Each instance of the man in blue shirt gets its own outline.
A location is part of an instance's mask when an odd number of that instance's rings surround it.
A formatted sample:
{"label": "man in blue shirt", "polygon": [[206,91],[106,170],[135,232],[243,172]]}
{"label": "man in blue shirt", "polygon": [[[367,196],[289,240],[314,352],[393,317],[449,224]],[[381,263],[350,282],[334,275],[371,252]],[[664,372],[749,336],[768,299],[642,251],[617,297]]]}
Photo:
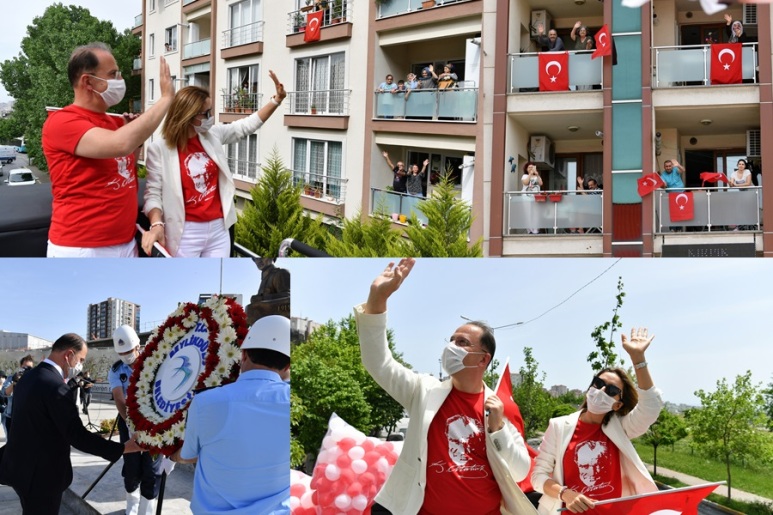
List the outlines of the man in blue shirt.
{"label": "man in blue shirt", "polygon": [[189,462],[197,461],[191,507],[192,513],[248,515],[289,514],[290,484],[290,387],[288,383],[290,366],[290,321],[285,316],[271,315],[255,321],[241,347],[241,374],[236,382],[197,394],[189,405],[183,447],[171,458],[176,461]]}
{"label": "man in blue shirt", "polygon": [[664,170],[660,174],[661,179],[664,181],[666,190],[677,192],[683,191],[684,185],[682,173],[683,175],[686,169],[675,160],[666,160],[664,163]]}
{"label": "man in blue shirt", "polygon": [[13,393],[16,385],[24,373],[34,367],[34,362],[31,354],[20,359],[20,367],[18,371],[6,379],[2,384],[2,393],[7,401],[6,408],[2,415],[2,423],[5,430],[6,438],[6,443],[8,442],[12,420],[13,402]]}
{"label": "man in blue shirt", "polygon": [[[149,452],[125,454],[122,472],[127,498],[126,515],[155,515],[155,504],[160,488],[160,483],[163,467],[163,456],[159,455],[154,459]],[[139,356],[139,337],[130,325],[122,325],[114,331],[113,336],[114,348],[121,359],[114,363],[108,374],[108,379],[116,407],[119,413],[118,427],[121,442],[126,442],[131,438],[127,424],[126,394],[132,372],[132,365]]]}

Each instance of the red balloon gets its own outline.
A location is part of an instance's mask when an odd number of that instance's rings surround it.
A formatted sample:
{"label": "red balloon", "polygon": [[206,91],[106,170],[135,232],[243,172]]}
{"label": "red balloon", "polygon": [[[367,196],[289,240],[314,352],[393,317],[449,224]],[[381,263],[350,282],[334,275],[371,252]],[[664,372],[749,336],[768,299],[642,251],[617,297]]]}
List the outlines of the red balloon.
{"label": "red balloon", "polygon": [[347,454],[343,454],[337,457],[336,463],[342,470],[350,468],[352,460],[351,459]]}
{"label": "red balloon", "polygon": [[324,506],[326,507],[322,507],[321,515],[336,515],[340,512],[339,511],[335,506]]}
{"label": "red balloon", "polygon": [[385,455],[386,460],[388,461],[389,465],[394,466],[398,458],[397,454],[393,452],[389,452],[389,453]]}
{"label": "red balloon", "polygon": [[351,484],[350,484],[346,490],[347,495],[348,495],[353,498],[354,497],[362,493],[363,487],[360,482],[355,481]]}
{"label": "red balloon", "polygon": [[329,506],[333,506],[335,498],[337,494],[331,491],[324,491],[319,493],[317,506],[324,507]]}
{"label": "red balloon", "polygon": [[366,452],[373,450],[376,447],[372,440],[368,439],[366,439],[361,445]]}
{"label": "red balloon", "polygon": [[338,447],[346,453],[350,449],[354,446],[356,445],[356,441],[352,438],[347,437],[342,439],[338,442]]}
{"label": "red balloon", "polygon": [[374,465],[378,460],[381,456],[378,452],[374,451],[370,451],[365,454],[363,458],[368,465],[370,467]]}
{"label": "red balloon", "polygon": [[344,489],[350,484],[354,482],[355,478],[355,473],[349,468],[343,470],[342,468],[340,477],[338,481],[344,484]]}
{"label": "red balloon", "polygon": [[369,486],[375,483],[376,479],[376,477],[374,473],[368,472],[364,472],[366,473],[361,474],[359,478],[359,483],[363,486]]}
{"label": "red balloon", "polygon": [[320,493],[316,490],[315,489],[312,493],[312,502],[315,506],[320,504]]}
{"label": "red balloon", "polygon": [[306,490],[306,486],[301,483],[291,484],[290,493],[291,497],[296,497],[300,499],[305,492]]}

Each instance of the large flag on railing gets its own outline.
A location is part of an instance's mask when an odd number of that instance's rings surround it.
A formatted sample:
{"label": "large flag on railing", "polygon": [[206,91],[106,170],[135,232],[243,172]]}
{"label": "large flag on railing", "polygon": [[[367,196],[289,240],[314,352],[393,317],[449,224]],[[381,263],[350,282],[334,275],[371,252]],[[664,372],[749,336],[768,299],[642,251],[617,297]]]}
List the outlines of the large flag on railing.
{"label": "large flag on railing", "polygon": [[634,496],[597,502],[595,508],[586,512],[592,515],[618,515],[622,514],[631,515],[680,514],[686,515],[697,514],[698,506],[705,497],[725,481],[715,483],[679,488]]}
{"label": "large flag on railing", "polygon": [[596,44],[596,48],[591,57],[593,59],[600,57],[612,55],[612,41],[608,26],[604,24],[594,37]]}
{"label": "large flag on railing", "polygon": [[539,56],[539,91],[569,91],[568,66],[568,52],[542,52],[538,54]]}
{"label": "large flag on railing", "polygon": [[304,35],[304,42],[316,41],[320,40],[324,11],[316,11],[307,13],[307,18],[306,29]]}
{"label": "large flag on railing", "polygon": [[685,191],[687,192],[669,193],[669,202],[670,220],[673,222],[693,220],[694,216],[694,199],[692,191]]}
{"label": "large flag on railing", "polygon": [[711,57],[710,74],[711,84],[737,84],[742,82],[742,43],[730,43],[726,44],[711,44]]}
{"label": "large flag on railing", "polygon": [[712,183],[716,183],[720,181],[728,183],[729,181],[726,175],[722,173],[716,172],[700,172],[700,178],[704,184],[707,182]]}
{"label": "large flag on railing", "polygon": [[[496,394],[504,404],[504,416],[518,429],[525,442],[526,438],[524,422],[518,406],[512,398],[512,382],[509,367],[509,356],[506,361],[504,369],[495,390]],[[535,458],[538,453],[528,445],[527,446],[531,463],[529,472],[526,478],[517,484],[524,493],[534,491],[530,480],[535,464]]]}
{"label": "large flag on railing", "polygon": [[641,177],[637,180],[639,197],[643,197],[653,192],[654,190],[665,186],[665,183],[657,172],[654,172]]}

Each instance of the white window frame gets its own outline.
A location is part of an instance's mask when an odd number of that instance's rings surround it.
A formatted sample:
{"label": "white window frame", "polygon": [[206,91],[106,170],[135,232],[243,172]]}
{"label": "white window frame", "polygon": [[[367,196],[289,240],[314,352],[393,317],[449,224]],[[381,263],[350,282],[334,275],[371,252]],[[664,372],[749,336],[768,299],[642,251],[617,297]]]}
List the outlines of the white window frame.
{"label": "white window frame", "polygon": [[148,54],[149,58],[154,58],[155,56],[155,35],[156,34],[152,33],[148,35]]}
{"label": "white window frame", "polygon": [[[258,133],[253,133],[235,143],[229,144],[225,146],[226,154],[231,172],[235,178],[248,182],[257,183],[260,168],[259,155],[259,140]],[[240,165],[240,155],[247,157],[246,162],[243,158],[244,165]],[[254,162],[251,163],[250,157],[254,157]],[[244,145],[246,145],[246,149],[242,150]],[[248,173],[243,173],[244,169]]]}
{"label": "white window frame", "polygon": [[155,79],[151,77],[148,81],[148,97],[150,102],[152,102],[155,100],[154,93],[154,89]]}
{"label": "white window frame", "polygon": [[[345,151],[343,142],[339,140],[327,140],[311,137],[293,137],[291,143],[292,172],[294,179],[302,180],[303,184],[307,184],[321,189],[324,196],[330,196],[339,202],[344,202],[344,161]],[[322,175],[321,180],[312,177],[310,172],[312,148],[312,143],[324,143],[323,173],[318,175]],[[338,175],[331,175],[330,164],[330,144],[336,144],[340,146],[340,167],[338,171]],[[305,158],[305,163],[296,163],[296,144],[302,144],[304,141],[306,145]],[[328,179],[337,179],[337,181],[328,182]]]}
{"label": "white window frame", "polygon": [[[170,52],[175,52],[178,50],[179,42],[178,40],[177,25],[175,25],[165,29],[164,37],[165,53]],[[169,50],[165,49],[168,44],[170,46]]]}
{"label": "white window frame", "polygon": [[[294,65],[294,91],[296,92],[294,109],[295,113],[309,112],[312,105],[321,113],[344,114],[346,101],[344,97],[347,77],[346,62],[346,52],[342,51],[328,54],[314,55],[296,58]],[[332,70],[334,58],[342,63],[343,69],[343,75],[337,88],[335,87]],[[324,65],[327,79],[324,89],[315,89],[314,85],[317,80],[318,70]],[[307,73],[305,80],[306,87],[302,87],[301,76],[298,68],[306,61]],[[311,91],[316,93],[304,94]]]}

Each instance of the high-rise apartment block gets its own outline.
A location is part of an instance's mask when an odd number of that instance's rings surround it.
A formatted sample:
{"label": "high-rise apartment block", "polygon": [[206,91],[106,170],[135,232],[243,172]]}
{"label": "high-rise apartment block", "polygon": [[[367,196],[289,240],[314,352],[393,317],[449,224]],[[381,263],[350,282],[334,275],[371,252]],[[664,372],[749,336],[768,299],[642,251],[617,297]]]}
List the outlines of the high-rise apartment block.
{"label": "high-rise apartment block", "polygon": [[90,340],[106,338],[111,338],[114,330],[118,327],[125,324],[130,326],[139,332],[140,314],[140,306],[131,302],[111,297],[104,301],[99,303],[89,305],[87,312],[88,319],[87,328],[87,338]]}

